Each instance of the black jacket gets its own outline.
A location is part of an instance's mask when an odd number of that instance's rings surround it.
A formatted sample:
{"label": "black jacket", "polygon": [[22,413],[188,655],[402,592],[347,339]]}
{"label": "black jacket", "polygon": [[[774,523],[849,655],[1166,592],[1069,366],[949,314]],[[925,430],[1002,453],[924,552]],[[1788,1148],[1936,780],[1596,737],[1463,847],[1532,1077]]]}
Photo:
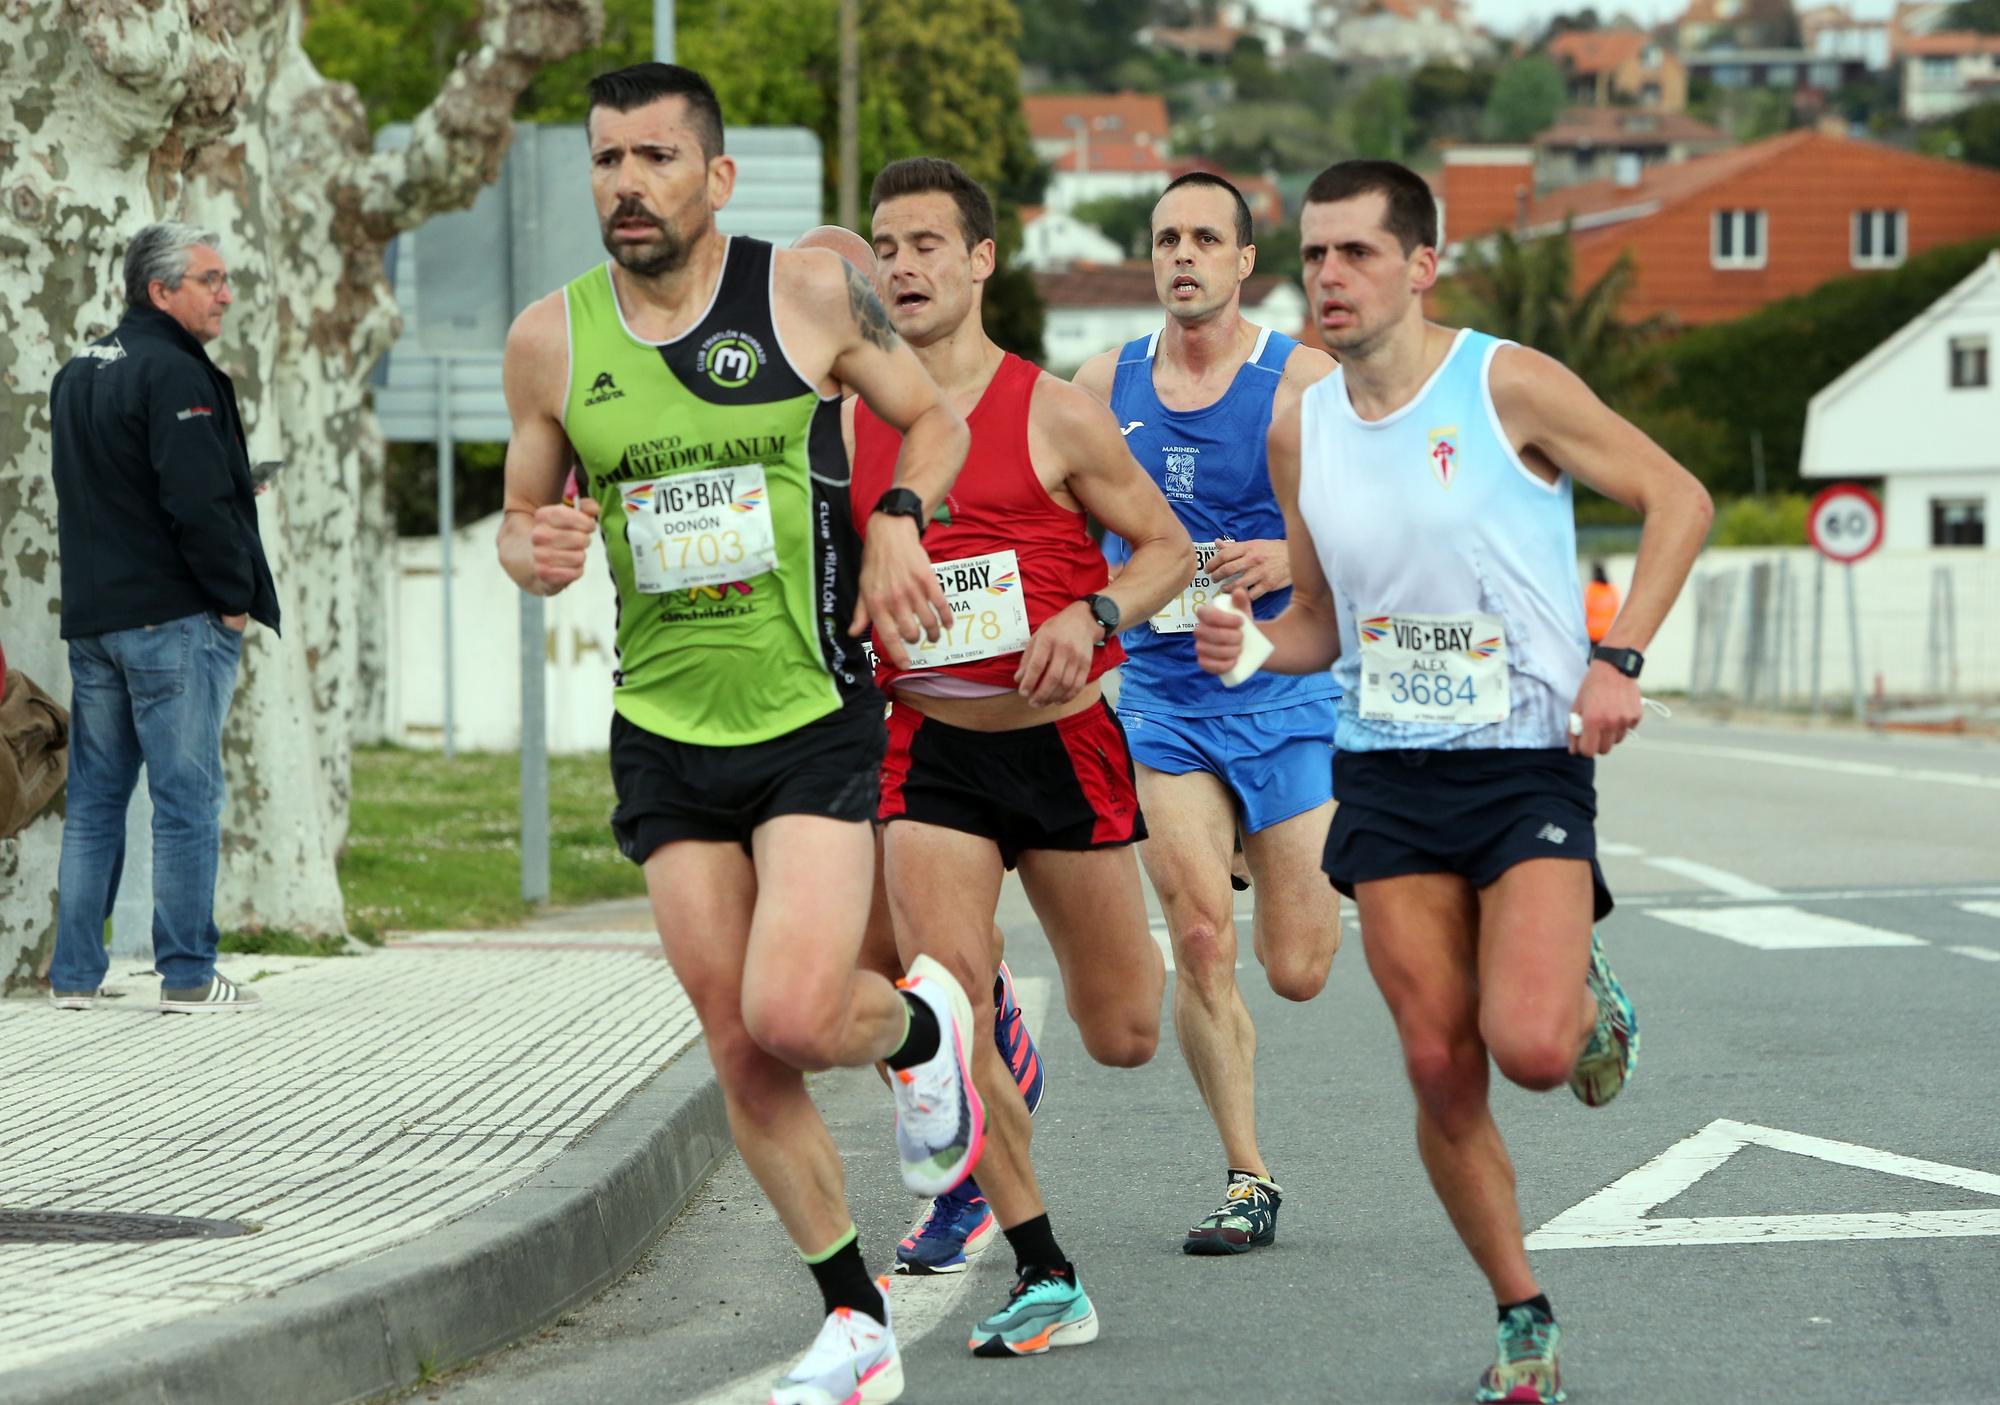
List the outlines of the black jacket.
{"label": "black jacket", "polygon": [[165,311],[131,308],[116,329],[65,364],[54,379],[50,397],[53,478],[57,496],[61,581],[61,636],[66,639],[156,624],[202,612],[249,615],[275,631],[280,623],[277,596],[260,537],[241,417],[230,378],[211,362],[202,345]]}

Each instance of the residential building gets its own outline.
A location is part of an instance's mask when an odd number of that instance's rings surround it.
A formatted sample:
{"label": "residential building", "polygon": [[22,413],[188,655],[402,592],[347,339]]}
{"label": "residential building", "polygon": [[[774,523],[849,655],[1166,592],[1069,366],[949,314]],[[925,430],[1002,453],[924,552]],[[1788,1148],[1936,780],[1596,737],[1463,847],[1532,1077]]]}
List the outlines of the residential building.
{"label": "residential building", "polygon": [[1869,73],[1884,73],[1893,66],[1892,29],[1888,21],[1858,19],[1843,5],[1825,4],[1801,11],[1798,16],[1801,47],[1816,59],[1852,59],[1863,63]]}
{"label": "residential building", "polygon": [[[1035,283],[1045,305],[1044,344],[1046,368],[1066,377],[1090,357],[1161,327],[1165,314],[1157,296],[1151,264],[1135,261],[1106,267],[1077,267],[1065,272],[1037,273]],[[1305,322],[1306,302],[1298,282],[1269,275],[1254,275],[1243,285],[1242,312],[1250,322],[1291,333]]]}
{"label": "residential building", "polygon": [[1644,170],[1667,163],[1683,161],[1729,147],[1727,134],[1682,112],[1626,107],[1584,107],[1564,111],[1553,126],[1533,139],[1535,188],[1545,190],[1592,180],[1635,181]]}
{"label": "residential building", "polygon": [[[1633,182],[1595,181],[1525,197],[1532,171],[1522,148],[1474,148],[1448,151],[1440,182],[1447,242],[1456,245],[1509,226],[1529,237],[1554,235],[1570,222],[1577,287],[1588,287],[1629,250],[1637,272],[1624,309],[1635,319],[1660,314],[1690,326],[1728,320],[1856,271],[1894,267],[1930,248],[2000,232],[2000,172],[1815,131],[1794,131],[1756,143],[1645,170]],[[1512,218],[1502,192],[1514,192]]]}
{"label": "residential building", "polygon": [[1955,287],[1811,399],[1808,411],[1800,473],[1807,478],[1882,478],[1884,486],[1884,546],[1891,548],[1961,547],[2000,550],[1992,518],[2000,503],[2000,396],[1994,352],[2000,349],[2000,254],[1998,250]]}
{"label": "residential building", "polygon": [[1950,14],[1958,0],[1898,0],[1889,21],[1892,54],[1899,58],[1903,47],[1910,39],[1937,32],[1946,28]]}
{"label": "residential building", "polygon": [[1095,226],[1064,212],[1038,207],[1024,207],[1020,212],[1023,224],[1023,243],[1017,261],[1035,272],[1058,271],[1079,264],[1113,264],[1125,259],[1127,252]]}
{"label": "residential building", "polygon": [[1292,36],[1283,26],[1261,18],[1255,6],[1236,0],[1220,6],[1215,13],[1215,23],[1189,26],[1150,25],[1137,31],[1134,37],[1139,44],[1170,50],[1193,62],[1213,66],[1225,66],[1238,43],[1248,36],[1264,50],[1266,57],[1274,62],[1282,60],[1292,46]]}
{"label": "residential building", "polygon": [[1170,124],[1166,103],[1162,96],[1127,91],[1109,94],[1035,94],[1022,98],[1023,113],[1035,153],[1046,162],[1098,142],[1113,144],[1126,143],[1153,146],[1164,153],[1169,144]]}
{"label": "residential building", "polygon": [[1906,40],[1901,51],[1903,117],[1912,121],[1928,121],[1946,117],[1981,102],[2000,99],[2000,34],[1942,31]]}
{"label": "residential building", "polygon": [[1714,49],[1686,55],[1685,62],[1690,79],[1703,79],[1720,89],[1764,88],[1791,94],[1795,105],[1808,108],[1818,107],[1825,97],[1850,84],[1867,80],[1870,64],[1865,55],[1847,56],[1840,54],[1817,55],[1801,48],[1771,49]]}
{"label": "residential building", "polygon": [[1691,0],[1685,12],[1671,27],[1684,59],[1703,49],[1720,48],[1758,49],[1791,47],[1799,42],[1799,21],[1789,0]]}
{"label": "residential building", "polygon": [[1568,30],[1550,42],[1547,55],[1564,69],[1571,104],[1587,107],[1624,103],[1677,112],[1686,107],[1687,73],[1682,63],[1645,32],[1635,29]]}
{"label": "residential building", "polygon": [[1312,9],[1307,49],[1346,63],[1413,69],[1432,62],[1466,67],[1492,56],[1494,43],[1473,21],[1468,9],[1456,0],[1319,0]]}
{"label": "residential building", "polygon": [[1243,196],[1250,210],[1254,229],[1262,229],[1281,224],[1285,221],[1284,199],[1277,182],[1267,176],[1249,176],[1237,174],[1206,158],[1195,157],[1174,160],[1169,165],[1170,177],[1174,179],[1200,170],[1230,181]]}
{"label": "residential building", "polygon": [[1044,195],[1048,208],[1065,213],[1096,199],[1158,195],[1171,180],[1167,158],[1152,144],[1093,142],[1060,154],[1052,164],[1052,174]]}

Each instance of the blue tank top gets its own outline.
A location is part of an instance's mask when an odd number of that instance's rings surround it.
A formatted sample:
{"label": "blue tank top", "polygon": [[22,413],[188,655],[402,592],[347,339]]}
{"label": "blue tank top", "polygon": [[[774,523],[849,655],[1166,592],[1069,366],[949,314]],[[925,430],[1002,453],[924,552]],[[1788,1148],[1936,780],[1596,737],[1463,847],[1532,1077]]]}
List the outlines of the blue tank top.
{"label": "blue tank top", "polygon": [[[1194,411],[1168,411],[1155,392],[1152,375],[1160,332],[1130,342],[1120,351],[1110,403],[1136,460],[1157,483],[1198,546],[1220,540],[1283,539],[1286,527],[1267,474],[1266,439],[1279,380],[1296,341],[1266,328],[1225,394],[1211,405]],[[1120,635],[1127,654],[1119,696],[1120,709],[1154,709],[1184,716],[1211,716],[1263,711],[1339,696],[1330,674],[1294,676],[1261,672],[1232,690],[1198,666],[1192,633],[1161,632],[1143,620]],[[1270,592],[1252,604],[1256,618],[1269,619],[1281,613],[1292,594],[1288,588]],[[1131,558],[1130,544],[1108,532],[1102,545],[1114,568]]]}

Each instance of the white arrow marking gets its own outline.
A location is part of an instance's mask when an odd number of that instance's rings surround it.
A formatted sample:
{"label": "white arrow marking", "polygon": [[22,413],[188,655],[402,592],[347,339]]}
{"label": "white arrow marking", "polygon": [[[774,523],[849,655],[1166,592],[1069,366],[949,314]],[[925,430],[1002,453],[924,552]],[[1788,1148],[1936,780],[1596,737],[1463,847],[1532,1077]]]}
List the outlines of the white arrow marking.
{"label": "white arrow marking", "polygon": [[1842,1214],[1651,1218],[1651,1210],[1683,1193],[1746,1146],[1757,1145],[1848,1166],[2000,1197],[2000,1175],[1929,1161],[1852,1144],[1720,1118],[1540,1227],[1526,1242],[1529,1250],[1546,1249],[2000,1235],[2000,1206],[1991,1209],[1918,1211]]}

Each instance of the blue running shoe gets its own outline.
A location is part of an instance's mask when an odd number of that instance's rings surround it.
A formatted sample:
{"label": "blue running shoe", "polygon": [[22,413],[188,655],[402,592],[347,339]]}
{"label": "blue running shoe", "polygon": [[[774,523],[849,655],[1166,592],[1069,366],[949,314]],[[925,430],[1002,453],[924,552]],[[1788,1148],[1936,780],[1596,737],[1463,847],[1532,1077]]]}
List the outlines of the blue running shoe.
{"label": "blue running shoe", "polygon": [[1040,1267],[1022,1268],[1005,1307],[977,1324],[968,1345],[973,1354],[987,1358],[1044,1354],[1054,1347],[1086,1344],[1098,1338],[1098,1321],[1092,1305],[1072,1270],[1064,1272]]}
{"label": "blue running shoe", "polygon": [[1560,1379],[1560,1328],[1554,1320],[1531,1307],[1519,1306],[1510,1310],[1497,1329],[1497,1360],[1483,1375],[1472,1399],[1480,1405],[1561,1405],[1567,1398]]}
{"label": "blue running shoe", "polygon": [[970,1178],[954,1190],[932,1201],[897,1247],[894,1272],[899,1275],[916,1276],[959,1273],[966,1270],[970,1256],[983,1250],[997,1234],[997,1223],[987,1202]]}
{"label": "blue running shoe", "polygon": [[1016,996],[1010,971],[1004,962],[1000,964],[994,987],[996,1010],[995,1040],[1000,1053],[1016,1080],[1031,1114],[1035,1112],[1042,1099],[1044,1088],[1042,1068],[1037,1049],[1027,1028],[1023,1012]]}

